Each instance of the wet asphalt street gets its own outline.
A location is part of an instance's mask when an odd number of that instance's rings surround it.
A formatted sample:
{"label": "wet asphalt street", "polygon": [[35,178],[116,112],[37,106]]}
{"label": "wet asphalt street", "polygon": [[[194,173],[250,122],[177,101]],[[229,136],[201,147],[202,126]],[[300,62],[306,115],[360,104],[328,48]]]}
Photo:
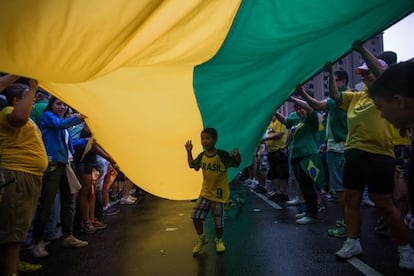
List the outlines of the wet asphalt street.
{"label": "wet asphalt street", "polygon": [[[334,254],[341,246],[343,240],[329,237],[326,230],[337,220],[338,211],[336,203],[326,202],[327,208],[320,213],[320,223],[311,225],[297,225],[295,221],[296,207],[287,206],[266,201],[264,196],[251,191],[246,185],[238,182],[232,184],[232,196],[240,195],[245,201],[244,207],[233,206],[226,213],[224,240],[227,249],[224,254],[218,255],[214,248],[214,225],[210,217],[206,222],[206,232],[210,241],[200,256],[193,257],[191,252],[196,236],[190,217],[193,201],[168,201],[145,194],[135,205],[121,206],[121,213],[112,217],[104,217],[109,228],[92,235],[78,234],[78,237],[89,241],[89,247],[77,249],[63,249],[61,240],[53,241],[47,248],[50,256],[43,259],[33,259],[27,251],[22,251],[22,259],[43,264],[42,270],[29,275],[138,275],[149,276],[168,275],[187,276],[197,275],[204,276],[224,275],[228,276],[293,275],[414,275],[398,268],[397,248],[389,236],[374,234],[373,229],[378,215],[374,208],[363,207],[364,213],[361,240],[365,253],[360,257],[345,261],[337,260]],[[413,233],[410,231],[410,242],[414,242]]]}

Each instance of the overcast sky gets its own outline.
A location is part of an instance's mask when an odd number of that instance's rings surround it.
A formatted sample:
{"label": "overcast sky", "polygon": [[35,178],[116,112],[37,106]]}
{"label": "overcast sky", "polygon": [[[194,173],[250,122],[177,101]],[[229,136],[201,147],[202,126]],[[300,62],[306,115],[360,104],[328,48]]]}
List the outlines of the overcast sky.
{"label": "overcast sky", "polygon": [[414,57],[414,13],[412,13],[405,18],[388,29],[384,31],[384,51],[393,51],[397,53],[398,57],[398,61],[403,61]]}

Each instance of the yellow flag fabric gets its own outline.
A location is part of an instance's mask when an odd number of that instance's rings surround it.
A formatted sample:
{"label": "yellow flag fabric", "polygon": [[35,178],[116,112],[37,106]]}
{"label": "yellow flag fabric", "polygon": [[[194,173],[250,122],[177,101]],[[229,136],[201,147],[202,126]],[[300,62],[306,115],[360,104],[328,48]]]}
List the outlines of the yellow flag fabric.
{"label": "yellow flag fabric", "polygon": [[189,169],[184,145],[187,140],[193,139],[195,155],[201,151],[200,133],[203,126],[192,87],[194,66],[208,60],[218,51],[228,32],[241,0],[212,1],[198,0],[185,1],[127,0],[106,1],[96,0],[36,0],[15,0],[2,2],[0,10],[0,41],[0,71],[38,79],[41,86],[84,114],[97,142],[112,155],[126,175],[143,189],[161,197],[172,199],[194,199],[200,191],[202,181],[200,173]]}
{"label": "yellow flag fabric", "polygon": [[[391,1],[387,0],[330,0],[288,0],[137,0],[7,0],[0,3],[0,71],[37,79],[44,88],[87,116],[87,122],[96,140],[117,162],[124,173],[136,184],[150,193],[169,199],[193,199],[200,193],[202,174],[189,169],[184,145],[187,140],[193,140],[195,155],[201,152],[200,132],[205,127],[216,127],[219,134],[218,147],[230,151],[234,146],[240,149],[243,161],[240,169],[248,165],[275,108],[287,98],[295,86],[318,72],[326,61],[334,61],[350,49],[351,43],[357,39],[366,39],[384,29],[414,10],[414,0]],[[234,170],[229,173],[230,178],[238,172]]]}

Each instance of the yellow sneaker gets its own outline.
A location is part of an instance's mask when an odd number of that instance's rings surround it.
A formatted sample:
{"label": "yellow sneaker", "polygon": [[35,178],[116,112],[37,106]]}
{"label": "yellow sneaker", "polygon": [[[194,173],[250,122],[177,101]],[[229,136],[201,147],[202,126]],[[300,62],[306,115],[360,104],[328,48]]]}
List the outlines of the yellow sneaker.
{"label": "yellow sneaker", "polygon": [[221,253],[225,252],[226,248],[225,250],[225,246],[222,240],[223,239],[217,239],[216,237],[216,251],[217,253]]}
{"label": "yellow sneaker", "polygon": [[19,261],[18,266],[18,272],[27,273],[33,272],[41,269],[42,267],[43,266],[39,264],[35,264],[22,261]]}
{"label": "yellow sneaker", "polygon": [[200,253],[204,246],[205,245],[208,243],[208,240],[206,236],[204,235],[202,235],[197,239],[192,251],[193,255],[196,255]]}

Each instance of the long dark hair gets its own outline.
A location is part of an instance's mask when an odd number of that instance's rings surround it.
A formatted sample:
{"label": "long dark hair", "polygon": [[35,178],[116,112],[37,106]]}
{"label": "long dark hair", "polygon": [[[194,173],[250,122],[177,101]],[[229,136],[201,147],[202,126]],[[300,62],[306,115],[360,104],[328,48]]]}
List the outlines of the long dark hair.
{"label": "long dark hair", "polygon": [[[49,111],[53,112],[53,107],[54,103],[58,100],[61,101],[60,99],[54,96],[50,96],[52,97],[50,98],[47,106],[44,111],[44,112]],[[69,111],[69,105],[68,108],[65,114],[64,115],[65,118],[66,116]]]}

